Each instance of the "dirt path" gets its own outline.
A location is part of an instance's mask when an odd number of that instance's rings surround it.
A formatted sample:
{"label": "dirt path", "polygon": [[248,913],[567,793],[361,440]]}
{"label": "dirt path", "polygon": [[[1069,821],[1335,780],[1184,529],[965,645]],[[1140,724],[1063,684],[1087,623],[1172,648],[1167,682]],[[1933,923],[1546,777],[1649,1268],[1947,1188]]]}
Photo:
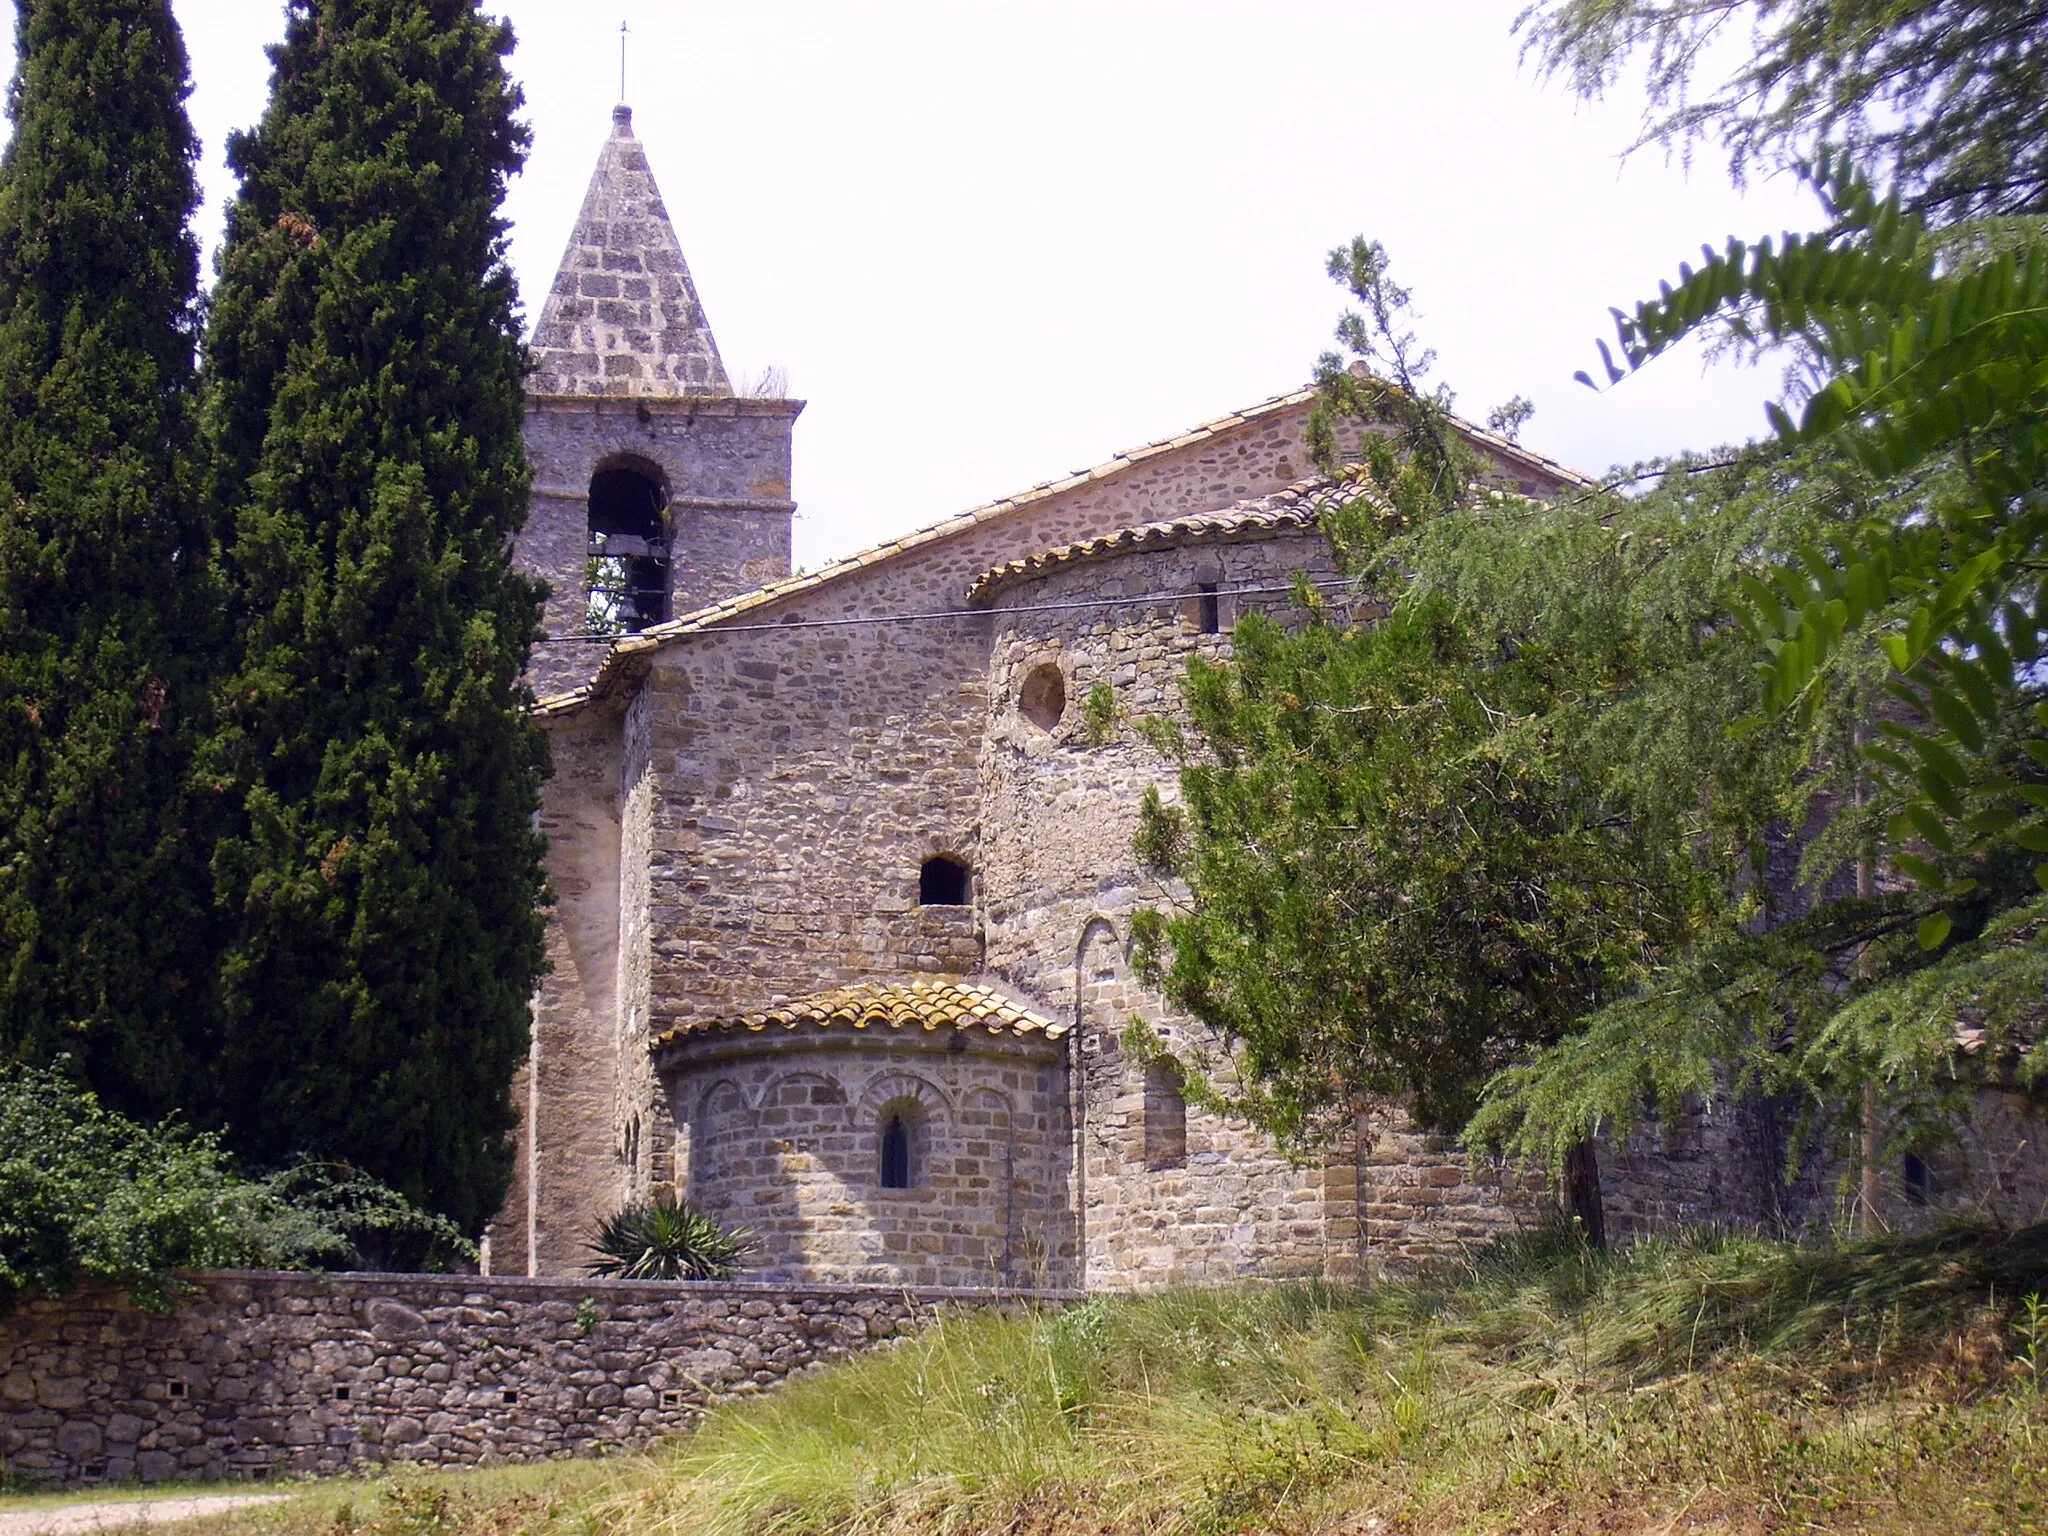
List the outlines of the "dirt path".
{"label": "dirt path", "polygon": [[249,1506],[282,1501],[286,1495],[223,1495],[215,1496],[117,1501],[51,1507],[39,1510],[0,1513],[0,1536],[81,1536],[100,1531],[123,1531],[143,1526],[166,1525]]}

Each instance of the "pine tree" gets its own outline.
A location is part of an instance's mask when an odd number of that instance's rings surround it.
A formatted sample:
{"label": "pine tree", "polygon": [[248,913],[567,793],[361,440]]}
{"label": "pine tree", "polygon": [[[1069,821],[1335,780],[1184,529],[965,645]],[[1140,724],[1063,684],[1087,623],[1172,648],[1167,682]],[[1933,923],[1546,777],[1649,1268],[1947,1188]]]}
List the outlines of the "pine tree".
{"label": "pine tree", "polygon": [[197,202],[185,49],[166,0],[21,0],[10,112],[16,128],[0,167],[0,1061],[47,1062],[65,1055],[113,1107],[155,1116],[194,1091],[189,1063],[208,1015],[210,880],[183,786],[205,699],[211,584],[207,532],[193,472],[197,249],[186,223]]}
{"label": "pine tree", "polygon": [[526,1048],[529,996],[542,966],[541,843],[533,824],[546,754],[519,678],[539,614],[539,592],[508,563],[530,483],[521,438],[523,357],[498,205],[527,142],[503,62],[512,34],[466,0],[291,0],[265,117],[228,149],[239,178],[208,335],[209,425],[241,649],[202,765],[232,820],[213,857],[218,895],[234,916],[223,969],[225,1035],[219,1073],[232,1147],[261,1162],[301,1152],[356,1165],[474,1231],[501,1199],[511,1167],[509,1081]]}
{"label": "pine tree", "polygon": [[[2036,0],[1534,0],[1515,23],[1547,73],[1563,74],[1582,97],[1598,97],[1636,60],[1644,64],[1648,97],[1642,142],[1688,151],[1701,137],[1719,139],[1739,180],[1816,158],[1824,145],[1845,151],[1900,191],[1906,203],[1937,225],[1989,216],[2048,213],[2048,10]],[[1750,48],[1742,62],[1717,79],[1714,66],[1729,55],[1714,44],[1747,31]]]}

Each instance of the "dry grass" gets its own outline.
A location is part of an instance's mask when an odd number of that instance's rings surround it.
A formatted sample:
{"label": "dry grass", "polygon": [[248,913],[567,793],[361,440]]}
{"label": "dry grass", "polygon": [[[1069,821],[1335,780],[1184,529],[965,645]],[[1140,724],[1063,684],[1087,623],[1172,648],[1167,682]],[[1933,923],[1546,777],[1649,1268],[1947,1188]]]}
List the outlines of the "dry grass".
{"label": "dry grass", "polygon": [[900,1345],[713,1413],[701,1432],[653,1457],[416,1479],[393,1489],[332,1485],[291,1509],[247,1512],[212,1529],[300,1536],[1054,1536],[1137,1531],[1172,1536],[1586,1532],[1614,1536],[1781,1532],[1998,1533],[2048,1529],[2048,1313],[2024,1298],[2048,1294],[2048,1227],[1811,1250],[1747,1240],[1649,1245],[1606,1259],[1550,1238],[1492,1250],[1459,1269],[1353,1293],[1302,1287],[1097,1300],[1054,1316],[957,1319]]}

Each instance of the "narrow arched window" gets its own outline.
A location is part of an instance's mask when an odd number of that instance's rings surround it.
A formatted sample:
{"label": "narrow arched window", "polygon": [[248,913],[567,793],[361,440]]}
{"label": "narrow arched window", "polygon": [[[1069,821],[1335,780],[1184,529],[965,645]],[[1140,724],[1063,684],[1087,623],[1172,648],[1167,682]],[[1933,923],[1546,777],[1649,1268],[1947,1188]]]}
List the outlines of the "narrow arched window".
{"label": "narrow arched window", "polygon": [[970,875],[967,867],[962,861],[940,854],[925,861],[920,869],[919,902],[926,906],[963,906],[969,904]]}
{"label": "narrow arched window", "polygon": [[907,1189],[911,1187],[911,1136],[910,1127],[903,1113],[893,1111],[886,1119],[881,1131],[879,1182],[884,1189]]}
{"label": "narrow arched window", "polygon": [[593,633],[632,633],[669,617],[669,542],[664,516],[666,496],[656,475],[630,465],[598,469],[591,479],[588,501],[588,629]]}

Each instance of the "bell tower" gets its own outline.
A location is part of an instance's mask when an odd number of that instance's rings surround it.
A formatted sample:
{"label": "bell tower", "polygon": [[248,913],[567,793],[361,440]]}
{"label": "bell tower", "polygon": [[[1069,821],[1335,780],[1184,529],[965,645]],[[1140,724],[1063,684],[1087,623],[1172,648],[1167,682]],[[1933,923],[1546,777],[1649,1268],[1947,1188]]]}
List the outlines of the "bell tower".
{"label": "bell tower", "polygon": [[620,105],[534,333],[526,397],[525,440],[534,475],[531,507],[515,551],[521,567],[551,585],[543,626],[551,642],[536,648],[530,677],[540,696],[569,691],[593,674],[612,640],[774,580],[790,571],[790,433],[803,401],[735,396],[627,105]]}

